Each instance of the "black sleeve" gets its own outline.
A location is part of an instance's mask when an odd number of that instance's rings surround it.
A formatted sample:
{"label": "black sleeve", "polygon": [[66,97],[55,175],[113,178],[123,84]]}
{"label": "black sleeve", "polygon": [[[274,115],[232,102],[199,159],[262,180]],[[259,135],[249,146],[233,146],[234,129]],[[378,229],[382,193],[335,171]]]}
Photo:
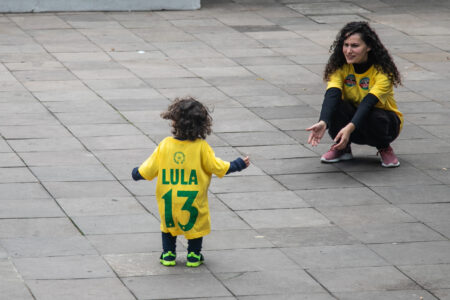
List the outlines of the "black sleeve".
{"label": "black sleeve", "polygon": [[226,174],[232,173],[233,172],[240,171],[246,168],[247,167],[243,159],[242,158],[238,158],[231,162],[230,163],[230,167],[227,172]]}
{"label": "black sleeve", "polygon": [[351,122],[355,125],[356,128],[358,128],[363,120],[366,118],[369,113],[379,100],[375,95],[369,93],[369,94],[366,95],[362,101],[358,106],[356,111],[353,117]]}
{"label": "black sleeve", "polygon": [[145,179],[145,177],[144,179],[140,173],[139,174],[138,167],[135,167],[132,171],[132,177],[135,181]]}
{"label": "black sleeve", "polygon": [[326,91],[320,115],[319,121],[322,120],[326,123],[328,128],[328,126],[329,122],[338,105],[339,101],[341,101],[342,95],[342,91],[338,88],[331,88]]}

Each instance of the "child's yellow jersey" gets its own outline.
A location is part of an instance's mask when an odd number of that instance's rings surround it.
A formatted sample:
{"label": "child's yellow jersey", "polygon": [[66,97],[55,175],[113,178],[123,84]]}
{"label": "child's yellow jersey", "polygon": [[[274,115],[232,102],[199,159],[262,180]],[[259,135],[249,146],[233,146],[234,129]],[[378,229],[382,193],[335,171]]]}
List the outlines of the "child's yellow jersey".
{"label": "child's yellow jersey", "polygon": [[178,140],[172,137],[166,137],[158,146],[151,155],[139,168],[139,172],[147,181],[157,177],[156,194],[161,222],[161,230],[166,233],[170,232],[174,236],[183,235],[188,239],[198,238],[207,235],[210,231],[210,218],[207,194],[212,174],[222,178],[227,172],[231,164],[215,157],[214,151],[204,139],[198,139],[194,141],[184,140]]}
{"label": "child's yellow jersey", "polygon": [[358,106],[367,94],[371,93],[379,99],[375,107],[394,112],[399,118],[401,123],[400,128],[403,126],[403,114],[399,111],[394,97],[393,88],[393,84],[385,74],[381,72],[373,65],[365,72],[361,74],[356,73],[352,64],[345,64],[331,75],[327,85],[327,89],[335,87],[340,89],[342,92],[342,99],[350,101],[356,106]]}

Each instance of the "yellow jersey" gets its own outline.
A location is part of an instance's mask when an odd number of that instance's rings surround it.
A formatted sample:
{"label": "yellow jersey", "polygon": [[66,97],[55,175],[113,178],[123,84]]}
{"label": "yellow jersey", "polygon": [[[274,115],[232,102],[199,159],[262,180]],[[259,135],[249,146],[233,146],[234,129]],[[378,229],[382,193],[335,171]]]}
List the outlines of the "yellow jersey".
{"label": "yellow jersey", "polygon": [[207,193],[213,173],[220,178],[225,176],[231,164],[216,157],[213,150],[205,140],[199,139],[194,141],[186,140],[178,140],[172,137],[166,137],[158,146],[151,155],[138,169],[143,178],[150,181],[157,176],[156,195],[161,222],[161,232],[170,233],[174,236],[183,235],[188,239],[198,238],[210,234],[210,217]]}
{"label": "yellow jersey", "polygon": [[327,84],[327,89],[332,88],[339,88],[342,92],[342,99],[350,101],[356,106],[358,106],[367,94],[371,93],[379,99],[375,107],[394,112],[400,118],[400,129],[402,128],[404,120],[403,115],[398,109],[396,102],[394,98],[393,85],[386,74],[380,71],[373,65],[365,72],[361,74],[356,73],[352,64],[344,64],[343,67],[334,72],[331,76]]}

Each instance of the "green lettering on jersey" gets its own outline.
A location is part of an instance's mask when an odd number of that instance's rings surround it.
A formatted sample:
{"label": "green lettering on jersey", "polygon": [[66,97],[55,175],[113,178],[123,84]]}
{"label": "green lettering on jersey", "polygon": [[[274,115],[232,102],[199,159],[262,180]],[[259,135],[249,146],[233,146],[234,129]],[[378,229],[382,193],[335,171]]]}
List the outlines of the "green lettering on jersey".
{"label": "green lettering on jersey", "polygon": [[192,169],[189,177],[189,185],[193,184],[198,185],[198,181],[196,171],[195,169]]}
{"label": "green lettering on jersey", "polygon": [[179,169],[170,169],[170,182],[173,186],[174,185],[178,184],[179,180]]}
{"label": "green lettering on jersey", "polygon": [[162,184],[164,185],[168,185],[169,183],[169,182],[166,177],[166,169],[162,169]]}

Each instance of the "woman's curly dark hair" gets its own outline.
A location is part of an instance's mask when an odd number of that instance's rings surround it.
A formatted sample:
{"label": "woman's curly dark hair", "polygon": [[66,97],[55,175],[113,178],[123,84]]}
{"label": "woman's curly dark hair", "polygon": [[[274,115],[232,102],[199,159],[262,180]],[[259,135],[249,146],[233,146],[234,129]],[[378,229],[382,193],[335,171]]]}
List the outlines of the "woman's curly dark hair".
{"label": "woman's curly dark hair", "polygon": [[184,140],[191,140],[193,141],[199,138],[205,139],[207,135],[211,134],[212,119],[206,107],[201,103],[192,97],[188,97],[184,98],[176,98],[173,103],[169,106],[167,111],[162,113],[161,116],[164,119],[172,120],[172,134],[177,138]]}
{"label": "woman's curly dark hair", "polygon": [[345,40],[350,36],[356,33],[360,35],[361,39],[372,49],[368,53],[368,60],[380,71],[386,74],[393,84],[395,86],[401,84],[401,79],[400,74],[389,53],[380,40],[378,36],[375,32],[369,25],[367,22],[350,22],[345,25],[336,36],[336,39],[333,43],[330,48],[331,55],[325,68],[323,79],[328,82],[330,75],[347,63],[343,51],[343,45]]}

